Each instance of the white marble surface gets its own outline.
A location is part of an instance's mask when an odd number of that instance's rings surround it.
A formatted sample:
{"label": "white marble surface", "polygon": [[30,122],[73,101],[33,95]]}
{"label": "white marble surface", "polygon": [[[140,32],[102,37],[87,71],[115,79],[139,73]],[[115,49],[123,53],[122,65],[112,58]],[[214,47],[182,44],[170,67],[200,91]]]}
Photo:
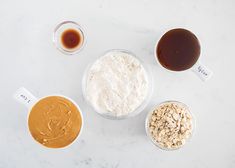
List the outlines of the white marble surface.
{"label": "white marble surface", "polygon": [[[0,91],[1,95],[0,100],[1,109],[0,114],[0,168],[24,168],[28,167],[41,168],[60,168],[64,167],[95,168],[131,168],[156,167],[167,168],[171,167],[214,168],[230,168],[235,167],[235,136],[234,132],[235,120],[234,86],[235,60],[235,0],[182,0],[178,1],[166,0],[76,0],[58,1],[2,0],[0,7],[1,24],[0,29],[0,47],[1,51],[0,70],[1,84]],[[115,48],[122,48],[130,50],[135,53],[150,66],[154,77],[154,91],[151,102],[143,112],[134,118],[120,121],[113,121],[102,118],[86,105],[81,92],[81,81],[86,65],[99,57],[103,51]],[[67,148],[54,150],[45,148],[37,144],[30,136],[27,126],[27,109],[13,100],[12,95],[19,86],[27,87],[34,94],[39,97],[55,93],[63,94],[72,98],[79,104],[84,114],[85,122],[84,131],[80,139]],[[171,152],[163,151],[152,145],[145,135],[144,126],[145,117],[150,108],[159,102],[171,99],[179,100],[188,104],[196,118],[197,127],[192,141],[180,150]],[[214,72],[213,78],[204,84],[192,72],[176,73],[170,73],[159,67],[153,56],[153,47],[163,32],[174,27],[182,27],[190,29],[197,35],[201,42],[202,50],[201,60],[209,66]],[[87,44],[82,52],[73,56],[66,56],[56,50],[52,42],[52,33],[55,26],[60,22],[65,20],[73,20],[79,22],[84,28],[87,35]]]}

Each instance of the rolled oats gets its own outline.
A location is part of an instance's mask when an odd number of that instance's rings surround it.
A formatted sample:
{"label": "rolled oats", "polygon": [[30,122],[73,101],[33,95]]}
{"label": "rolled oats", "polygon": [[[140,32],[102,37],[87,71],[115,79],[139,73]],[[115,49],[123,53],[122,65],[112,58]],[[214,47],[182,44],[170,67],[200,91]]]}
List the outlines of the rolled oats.
{"label": "rolled oats", "polygon": [[184,145],[187,139],[191,137],[193,127],[192,122],[192,117],[187,107],[184,105],[178,102],[167,102],[162,104],[153,111],[148,119],[147,126],[149,133],[152,138],[153,141],[161,147],[169,149],[176,149]]}

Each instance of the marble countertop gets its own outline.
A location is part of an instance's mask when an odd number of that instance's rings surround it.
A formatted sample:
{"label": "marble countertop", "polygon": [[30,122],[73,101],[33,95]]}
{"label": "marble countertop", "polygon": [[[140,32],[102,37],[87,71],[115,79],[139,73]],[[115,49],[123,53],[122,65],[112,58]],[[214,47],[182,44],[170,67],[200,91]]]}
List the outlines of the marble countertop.
{"label": "marble countertop", "polygon": [[[230,168],[235,167],[235,136],[234,132],[235,124],[235,105],[234,100],[235,90],[234,67],[235,57],[235,0],[200,0],[196,1],[190,0],[173,1],[169,0],[99,0],[37,1],[23,0],[19,1],[3,0],[0,6],[0,16],[1,20],[0,33],[0,43],[1,53],[0,70],[1,84],[0,91],[1,95],[0,100],[1,109],[0,116],[0,168],[24,168],[28,167],[41,168],[62,168],[66,167],[93,168],[145,168],[156,167],[167,168],[172,167],[211,168]],[[152,71],[154,79],[154,89],[152,98],[146,109],[139,115],[133,118],[116,121],[103,118],[94,112],[86,103],[82,95],[81,82],[86,66],[100,56],[105,50],[120,48],[130,50],[147,63]],[[30,90],[35,96],[40,97],[51,94],[62,94],[72,98],[79,104],[83,112],[85,123],[82,136],[71,145],[63,149],[47,149],[36,143],[28,132],[27,123],[28,110],[12,98],[13,93],[22,86]],[[156,104],[169,99],[182,101],[189,106],[196,119],[196,129],[193,138],[180,150],[168,152],[156,148],[148,139],[145,134],[144,123],[147,112]],[[156,62],[153,53],[154,46],[164,32],[174,27],[184,27],[194,32],[200,40],[202,49],[201,61],[214,71],[214,76],[205,83],[201,81],[190,71],[179,73],[171,73],[161,68]],[[56,25],[65,20],[73,20],[79,22],[85,30],[87,42],[82,52],[72,56],[64,55],[54,47],[52,40],[52,34]]]}

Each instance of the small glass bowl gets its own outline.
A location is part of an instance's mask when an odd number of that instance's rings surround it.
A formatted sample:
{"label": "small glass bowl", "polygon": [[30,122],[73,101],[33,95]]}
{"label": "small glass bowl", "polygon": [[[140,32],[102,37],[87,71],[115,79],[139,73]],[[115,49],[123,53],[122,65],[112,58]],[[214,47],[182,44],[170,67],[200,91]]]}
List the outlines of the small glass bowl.
{"label": "small glass bowl", "polygon": [[[83,49],[85,42],[85,37],[84,32],[81,26],[77,23],[73,21],[65,21],[56,26],[56,27],[53,33],[53,41],[57,49],[61,51],[62,53],[66,54],[71,55],[75,54],[79,52]],[[72,49],[69,49],[63,46],[61,39],[63,32],[64,32],[69,29],[72,29],[77,31],[80,35],[82,39],[82,40],[81,44],[76,47]]]}
{"label": "small glass bowl", "polygon": [[[152,95],[152,75],[150,71],[144,63],[140,59],[136,57],[136,55],[129,51],[122,49],[112,49],[103,53],[100,57],[90,64],[87,67],[83,76],[82,85],[82,89],[83,95],[88,105],[89,105],[100,115],[108,119],[118,120],[136,116],[137,115],[144,110],[147,105],[149,102]],[[138,107],[132,112],[126,115],[116,116],[113,115],[109,112],[104,112],[97,109],[93,106],[87,98],[86,92],[86,88],[87,76],[90,69],[95,62],[103,56],[110,52],[115,52],[113,51],[123,52],[129,54],[138,60],[144,68],[145,70],[148,82],[148,92],[144,100],[139,107]]]}
{"label": "small glass bowl", "polygon": [[[151,141],[154,145],[163,150],[169,151],[173,151],[181,148],[185,146],[186,143],[190,141],[195,131],[196,124],[195,122],[195,118],[190,111],[187,105],[183,103],[178,101],[171,100],[169,101],[165,101],[157,105],[153,108],[152,109],[147,115],[145,122],[145,129],[147,136]],[[185,144],[183,144],[183,145],[176,148],[170,148],[164,147],[157,143],[151,135],[151,133],[149,131],[149,124],[150,116],[151,118],[153,111],[154,113],[154,110],[165,104],[169,104],[167,103],[174,103],[179,104],[187,109],[189,114],[191,115],[192,119],[192,132],[189,138],[187,139],[186,140]]]}

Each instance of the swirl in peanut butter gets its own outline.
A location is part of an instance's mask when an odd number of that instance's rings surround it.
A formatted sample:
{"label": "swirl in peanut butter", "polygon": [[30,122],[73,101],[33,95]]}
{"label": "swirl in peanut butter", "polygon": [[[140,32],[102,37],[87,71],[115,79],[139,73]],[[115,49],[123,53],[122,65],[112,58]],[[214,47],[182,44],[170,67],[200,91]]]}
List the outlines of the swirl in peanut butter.
{"label": "swirl in peanut butter", "polygon": [[67,146],[75,140],[81,130],[82,120],[80,112],[76,106],[69,100],[63,97],[57,96],[51,96],[42,99],[38,102],[34,106],[31,111],[28,121],[29,129],[34,139],[43,145],[47,147],[54,148],[59,148]]}

